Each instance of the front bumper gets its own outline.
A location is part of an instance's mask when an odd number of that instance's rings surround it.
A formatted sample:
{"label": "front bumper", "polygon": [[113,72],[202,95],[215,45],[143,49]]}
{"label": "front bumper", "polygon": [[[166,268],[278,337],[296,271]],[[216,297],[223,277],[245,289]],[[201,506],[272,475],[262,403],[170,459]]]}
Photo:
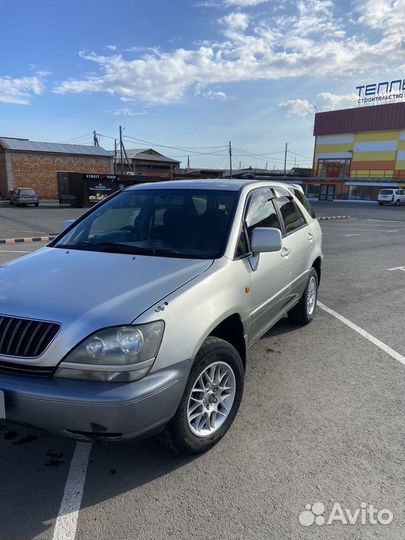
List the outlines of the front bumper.
{"label": "front bumper", "polygon": [[5,400],[6,420],[30,425],[84,440],[97,439],[112,440],[146,436],[159,430],[174,416],[184,391],[192,361],[187,359],[168,368],[152,372],[139,381],[123,384],[51,378],[40,378],[16,375],[0,374],[0,389],[4,391]]}

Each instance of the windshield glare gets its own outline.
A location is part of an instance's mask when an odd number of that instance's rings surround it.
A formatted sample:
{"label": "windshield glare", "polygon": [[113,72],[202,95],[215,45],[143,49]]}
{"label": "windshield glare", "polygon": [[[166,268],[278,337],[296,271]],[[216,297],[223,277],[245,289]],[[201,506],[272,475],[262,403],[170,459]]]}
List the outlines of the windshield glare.
{"label": "windshield glare", "polygon": [[59,240],[53,247],[153,255],[198,258],[218,258],[224,251],[237,199],[237,192],[216,190],[158,189],[149,190],[144,189],[121,192],[89,215]]}

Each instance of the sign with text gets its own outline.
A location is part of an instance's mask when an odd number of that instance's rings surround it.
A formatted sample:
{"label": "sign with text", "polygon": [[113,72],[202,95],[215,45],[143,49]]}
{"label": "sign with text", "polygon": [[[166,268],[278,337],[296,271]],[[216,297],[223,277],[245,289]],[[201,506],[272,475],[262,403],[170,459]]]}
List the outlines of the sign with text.
{"label": "sign with text", "polygon": [[405,79],[396,79],[396,80],[373,83],[364,85],[356,86],[358,97],[358,104],[373,103],[386,103],[405,100]]}

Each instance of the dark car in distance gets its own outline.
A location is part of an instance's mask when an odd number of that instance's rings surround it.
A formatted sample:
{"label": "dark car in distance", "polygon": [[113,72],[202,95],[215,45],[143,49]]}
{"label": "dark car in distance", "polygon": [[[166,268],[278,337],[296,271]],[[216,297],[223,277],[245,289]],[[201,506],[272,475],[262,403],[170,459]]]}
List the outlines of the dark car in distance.
{"label": "dark car in distance", "polygon": [[11,205],[18,206],[27,205],[31,204],[37,207],[39,206],[39,199],[35,191],[31,188],[18,188],[9,192],[9,200]]}

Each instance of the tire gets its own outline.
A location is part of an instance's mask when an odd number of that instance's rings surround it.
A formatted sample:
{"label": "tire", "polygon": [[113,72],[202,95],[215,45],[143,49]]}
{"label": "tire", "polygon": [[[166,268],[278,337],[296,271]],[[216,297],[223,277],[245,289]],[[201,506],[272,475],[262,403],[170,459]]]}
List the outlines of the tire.
{"label": "tire", "polygon": [[378,203],[381,207],[383,204],[382,202],[378,202]]}
{"label": "tire", "polygon": [[[301,325],[305,325],[309,323],[313,320],[315,313],[318,294],[318,276],[316,270],[312,268],[308,278],[308,281],[304,291],[299,301],[288,313],[289,320],[293,323]],[[315,295],[310,304],[309,302],[309,295],[314,295]]]}
{"label": "tire", "polygon": [[400,201],[398,198],[395,202],[395,205],[398,206],[400,205]]}
{"label": "tire", "polygon": [[[158,435],[160,442],[175,452],[187,455],[199,454],[212,448],[226,433],[232,424],[240,405],[243,393],[244,383],[244,367],[240,356],[236,349],[228,342],[215,337],[208,337],[202,346],[196,357],[188,379],[184,393],[176,413],[163,432]],[[208,372],[216,382],[222,378],[221,384],[211,385],[204,374],[203,379],[206,384],[201,384],[201,377],[208,368]],[[228,412],[224,414],[225,408],[221,403],[220,396],[227,397],[225,403],[231,403]],[[228,389],[220,392],[221,385],[227,388],[233,387],[233,392]],[[203,386],[207,387],[207,393],[197,390]],[[213,426],[208,425],[208,418],[212,418]],[[195,434],[198,430],[199,423],[201,427],[199,435]],[[223,412],[216,413],[216,409]],[[195,408],[189,411],[190,406]],[[212,371],[215,365],[216,371]],[[199,416],[203,422],[198,420]]]}

